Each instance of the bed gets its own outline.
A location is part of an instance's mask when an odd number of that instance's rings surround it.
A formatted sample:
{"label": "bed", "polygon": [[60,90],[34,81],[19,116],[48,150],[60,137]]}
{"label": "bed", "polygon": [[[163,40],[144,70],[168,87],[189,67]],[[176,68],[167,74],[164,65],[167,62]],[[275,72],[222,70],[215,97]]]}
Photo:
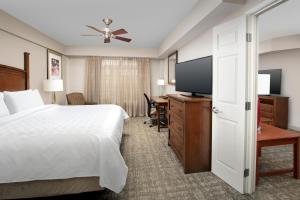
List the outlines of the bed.
{"label": "bed", "polygon": [[[30,109],[8,116],[0,118],[0,199],[8,199],[49,196],[68,194],[102,190],[103,188],[107,188],[115,192],[120,192],[123,188],[126,182],[127,174],[128,169],[120,152],[120,146],[124,120],[128,118],[127,114],[121,107],[114,105],[63,106],[55,105],[46,105]],[[29,88],[29,54],[24,52],[24,71],[13,67],[0,65],[0,91],[14,91],[25,90]]]}

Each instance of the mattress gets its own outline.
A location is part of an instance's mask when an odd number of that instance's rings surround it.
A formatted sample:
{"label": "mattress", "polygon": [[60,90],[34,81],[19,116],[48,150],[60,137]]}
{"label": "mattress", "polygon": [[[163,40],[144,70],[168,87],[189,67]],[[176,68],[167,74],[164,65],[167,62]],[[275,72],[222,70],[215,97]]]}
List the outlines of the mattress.
{"label": "mattress", "polygon": [[101,177],[98,185],[119,193],[125,185],[127,176],[128,169],[122,156],[119,149],[121,141],[124,120],[129,117],[121,107],[114,105],[94,105],[72,106],[46,105],[40,107],[24,111],[5,117],[0,118],[0,184],[32,181],[65,179],[85,177]]}

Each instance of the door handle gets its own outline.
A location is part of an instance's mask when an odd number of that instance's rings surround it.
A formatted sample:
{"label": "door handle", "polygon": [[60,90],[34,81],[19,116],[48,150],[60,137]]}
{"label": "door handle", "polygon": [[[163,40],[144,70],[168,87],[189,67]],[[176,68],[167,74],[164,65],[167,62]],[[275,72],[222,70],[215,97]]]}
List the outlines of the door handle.
{"label": "door handle", "polygon": [[223,112],[221,111],[215,107],[213,107],[212,110],[212,112],[216,114],[221,113]]}

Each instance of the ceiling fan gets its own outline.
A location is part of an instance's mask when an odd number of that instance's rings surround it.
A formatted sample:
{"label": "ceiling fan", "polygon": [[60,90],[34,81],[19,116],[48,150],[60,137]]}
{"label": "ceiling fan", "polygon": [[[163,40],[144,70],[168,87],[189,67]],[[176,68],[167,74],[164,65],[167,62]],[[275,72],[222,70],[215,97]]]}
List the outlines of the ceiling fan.
{"label": "ceiling fan", "polygon": [[[102,20],[106,26],[104,29],[99,29],[95,27],[88,25],[86,25],[87,27],[96,31],[102,34],[99,34],[104,37],[104,43],[110,43],[111,39],[111,38],[119,40],[126,42],[129,42],[133,39],[117,36],[120,35],[128,33],[125,29],[122,28],[117,30],[113,31],[109,28],[109,26],[112,22],[112,19],[106,18],[105,18]],[[100,35],[93,34],[83,34],[80,36],[99,36]]]}

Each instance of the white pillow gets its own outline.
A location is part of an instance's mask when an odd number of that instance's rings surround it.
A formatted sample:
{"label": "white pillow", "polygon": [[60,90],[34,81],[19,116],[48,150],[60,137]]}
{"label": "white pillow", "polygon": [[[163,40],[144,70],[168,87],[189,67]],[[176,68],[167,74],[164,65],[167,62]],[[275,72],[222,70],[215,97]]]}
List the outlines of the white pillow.
{"label": "white pillow", "polygon": [[10,113],[11,114],[15,113],[28,109],[44,105],[44,103],[40,95],[38,90],[24,90],[26,91],[8,92],[4,92],[4,100]]}
{"label": "white pillow", "polygon": [[0,92],[0,117],[6,116],[9,115],[9,111],[4,101],[4,97],[2,92]]}

